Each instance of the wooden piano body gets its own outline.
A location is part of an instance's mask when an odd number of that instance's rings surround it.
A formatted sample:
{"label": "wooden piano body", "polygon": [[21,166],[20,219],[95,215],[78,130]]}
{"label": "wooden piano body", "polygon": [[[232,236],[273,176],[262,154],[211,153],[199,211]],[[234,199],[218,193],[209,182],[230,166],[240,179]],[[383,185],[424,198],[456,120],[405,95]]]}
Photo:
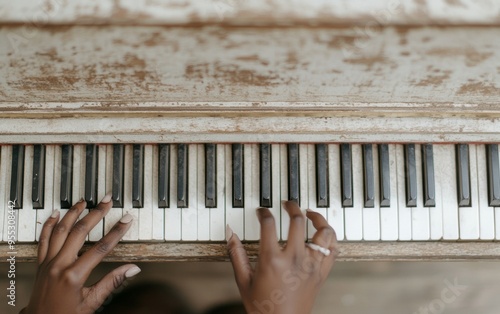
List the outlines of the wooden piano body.
{"label": "wooden piano body", "polygon": [[[255,142],[285,143],[289,142],[416,143],[500,143],[500,1],[423,1],[411,0],[389,1],[287,1],[283,0],[225,1],[166,0],[158,1],[102,1],[18,0],[0,8],[0,143],[212,143]],[[495,241],[374,242],[344,242],[340,246],[342,260],[499,259],[500,247]],[[120,244],[107,259],[112,261],[220,260],[227,259],[224,243],[184,243],[146,242]],[[35,243],[16,243],[18,260],[31,261],[36,258]],[[257,255],[258,244],[250,243],[246,245],[252,257]],[[8,253],[2,244],[2,257]]]}

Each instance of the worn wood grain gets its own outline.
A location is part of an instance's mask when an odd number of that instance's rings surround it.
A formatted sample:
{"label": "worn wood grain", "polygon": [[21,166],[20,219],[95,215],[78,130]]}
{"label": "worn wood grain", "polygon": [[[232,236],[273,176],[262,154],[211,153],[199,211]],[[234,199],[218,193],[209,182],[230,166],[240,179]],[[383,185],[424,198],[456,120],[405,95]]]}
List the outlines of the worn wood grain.
{"label": "worn wood grain", "polygon": [[[446,260],[454,261],[463,260],[500,260],[500,244],[495,242],[340,242],[338,261],[417,261]],[[228,261],[226,245],[222,243],[121,243],[103,260],[117,262],[151,262],[174,261]],[[36,260],[36,244],[21,244],[17,243],[16,248],[16,262],[32,262]],[[244,244],[251,261],[258,257],[258,243]],[[1,244],[0,259],[4,261],[10,256],[5,244]],[[86,245],[82,252],[88,249],[90,245]]]}
{"label": "worn wood grain", "polygon": [[56,0],[24,0],[8,1],[0,1],[0,22],[40,24],[137,24],[141,25],[150,24],[179,25],[203,23],[210,23],[240,25],[318,25],[353,24],[367,25],[408,24],[496,24],[500,23],[500,5],[498,1],[480,0],[462,0],[458,1],[442,0],[423,1],[415,0],[366,0],[362,1],[342,0],[333,1],[325,0],[300,1],[278,0],[208,0],[204,1],[194,0],[136,0],[132,1],[122,0],[104,0],[96,1],[74,0],[70,1]]}

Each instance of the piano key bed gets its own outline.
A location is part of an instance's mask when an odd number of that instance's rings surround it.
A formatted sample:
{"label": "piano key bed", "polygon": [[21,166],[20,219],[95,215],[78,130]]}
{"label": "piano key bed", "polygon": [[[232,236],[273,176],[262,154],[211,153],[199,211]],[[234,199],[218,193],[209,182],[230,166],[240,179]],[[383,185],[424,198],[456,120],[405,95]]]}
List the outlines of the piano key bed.
{"label": "piano key bed", "polygon": [[[226,259],[224,243],[226,223],[245,241],[251,254],[255,257],[258,247],[259,225],[255,212],[256,207],[268,207],[275,217],[278,237],[286,242],[289,219],[281,207],[281,200],[295,200],[304,209],[309,208],[322,214],[336,231],[342,253],[341,258],[347,260],[399,259],[466,258],[497,258],[500,251],[495,241],[500,239],[500,182],[498,144],[395,144],[319,143],[315,144],[281,143],[188,144],[164,143],[160,144],[17,144],[0,146],[0,196],[4,201],[0,204],[2,240],[6,242],[8,234],[7,204],[13,204],[16,215],[18,249],[22,259],[34,259],[34,247],[21,242],[36,242],[42,226],[54,207],[60,209],[63,216],[71,204],[84,197],[90,211],[108,191],[112,191],[113,209],[89,235],[88,241],[98,241],[123,214],[130,213],[137,218],[110,260],[128,259],[126,252],[131,245],[136,256],[139,249],[141,260],[212,259]],[[313,236],[314,228],[308,223],[305,239]]]}

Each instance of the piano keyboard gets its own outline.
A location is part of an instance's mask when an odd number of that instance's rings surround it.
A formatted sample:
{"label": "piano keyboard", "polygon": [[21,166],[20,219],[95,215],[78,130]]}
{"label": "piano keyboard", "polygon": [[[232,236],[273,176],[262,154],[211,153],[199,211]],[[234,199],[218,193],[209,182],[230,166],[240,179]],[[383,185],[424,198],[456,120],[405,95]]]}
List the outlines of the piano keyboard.
{"label": "piano keyboard", "polygon": [[[277,230],[281,239],[286,240],[289,223],[288,215],[281,208],[281,200],[296,200],[303,209],[309,208],[322,214],[335,229],[339,240],[360,241],[500,240],[500,166],[497,144],[476,145],[470,144],[289,144],[170,144],[0,145],[0,201],[0,232],[3,242],[7,239],[7,207],[11,200],[17,216],[17,240],[31,242],[38,239],[43,222],[49,217],[53,208],[60,208],[62,216],[71,205],[83,196],[91,210],[108,191],[112,191],[113,207],[107,216],[89,235],[89,241],[98,241],[123,214],[130,213],[136,218],[124,241],[160,240],[173,241],[222,241],[225,237],[225,225],[229,224],[240,237],[248,241],[259,240],[259,225],[255,212],[258,206],[268,207],[275,216]],[[309,224],[307,232],[310,238],[315,231]]]}

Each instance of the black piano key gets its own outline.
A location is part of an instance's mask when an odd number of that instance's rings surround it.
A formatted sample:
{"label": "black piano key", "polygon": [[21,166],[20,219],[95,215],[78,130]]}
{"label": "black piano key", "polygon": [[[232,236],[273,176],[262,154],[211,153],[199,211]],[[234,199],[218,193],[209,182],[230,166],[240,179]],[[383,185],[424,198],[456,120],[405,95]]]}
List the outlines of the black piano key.
{"label": "black piano key", "polygon": [[61,145],[61,169],[60,192],[60,201],[62,209],[69,209],[72,205],[72,195],[73,163],[73,145]]}
{"label": "black piano key", "polygon": [[362,144],[363,152],[363,167],[364,189],[364,207],[374,207],[375,199],[374,177],[373,152],[371,144]]}
{"label": "black piano key", "polygon": [[113,158],[112,191],[112,199],[114,208],[123,208],[124,204],[124,152],[125,148],[123,144],[113,144]]}
{"label": "black piano key", "polygon": [[217,207],[217,180],[216,157],[216,144],[205,144],[205,207],[209,208],[213,208]]}
{"label": "black piano key", "polygon": [[169,197],[170,189],[169,185],[170,169],[170,144],[160,144],[159,147],[158,182],[158,208],[169,208],[169,201],[170,203]]}
{"label": "black piano key", "polygon": [[93,144],[86,144],[85,175],[85,200],[87,204],[87,208],[92,208],[96,207],[98,203],[97,196],[98,169],[98,150],[97,145]]}
{"label": "black piano key", "polygon": [[292,143],[287,145],[288,165],[288,200],[297,202],[300,207],[300,170],[299,166],[300,162],[299,153],[299,144]]}
{"label": "black piano key", "polygon": [[469,157],[469,150],[467,144],[457,144],[456,149],[457,150],[456,155],[457,168],[458,176],[457,174],[458,196],[458,203],[459,207],[467,207],[471,206],[470,178]]}
{"label": "black piano key", "polygon": [[233,199],[232,203],[234,208],[240,208],[244,207],[244,148],[243,144],[232,144],[232,187]]}
{"label": "black piano key", "polygon": [[499,161],[498,144],[490,144],[486,145],[487,153],[487,161],[488,183],[488,188],[489,206],[500,206],[500,176]]}
{"label": "black piano key", "polygon": [[45,145],[38,144],[34,146],[33,165],[32,188],[32,203],[34,209],[44,209],[44,200],[45,178]]}
{"label": "black piano key", "polygon": [[328,146],[325,144],[316,144],[316,179],[317,201],[317,207],[329,207],[329,186],[328,163]]}
{"label": "black piano key", "polygon": [[353,192],[352,161],[351,144],[344,143],[340,145],[341,172],[342,199],[342,207],[353,207]]}
{"label": "black piano key", "polygon": [[132,194],[132,204],[134,208],[142,208],[144,201],[144,193],[143,189],[144,185],[144,145],[140,144],[133,144],[133,163]]}
{"label": "black piano key", "polygon": [[432,144],[422,144],[422,152],[423,174],[423,181],[424,186],[423,190],[424,194],[424,207],[433,207],[436,205],[435,186],[434,162],[433,159],[433,148]]}
{"label": "black piano key", "polygon": [[24,168],[24,145],[13,145],[12,150],[12,162],[11,175],[10,198],[11,203],[14,209],[21,209],[23,205],[23,190]]}
{"label": "black piano key", "polygon": [[379,170],[380,192],[380,207],[390,207],[390,179],[391,181],[390,174],[389,146],[386,144],[378,144],[379,160]]}
{"label": "black piano key", "polygon": [[178,144],[178,154],[177,165],[178,169],[177,180],[177,207],[184,208],[188,207],[188,148],[187,144]]}
{"label": "black piano key", "polygon": [[260,207],[272,207],[272,167],[271,144],[260,144]]}
{"label": "black piano key", "polygon": [[406,185],[406,207],[417,207],[417,176],[416,165],[415,148],[415,144],[404,144],[405,158]]}

